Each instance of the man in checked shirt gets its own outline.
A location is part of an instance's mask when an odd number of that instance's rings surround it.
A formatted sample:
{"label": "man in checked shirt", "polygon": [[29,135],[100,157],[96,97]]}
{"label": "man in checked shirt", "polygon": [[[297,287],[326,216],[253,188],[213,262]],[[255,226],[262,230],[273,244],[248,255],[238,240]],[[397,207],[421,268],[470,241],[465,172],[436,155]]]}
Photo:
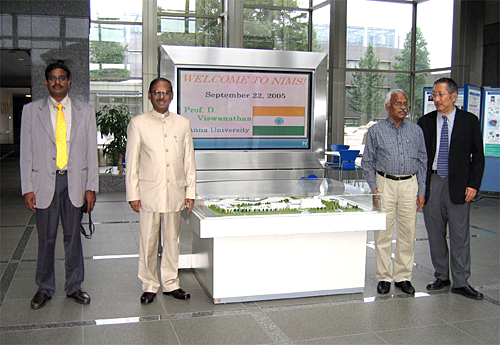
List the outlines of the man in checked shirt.
{"label": "man in checked shirt", "polygon": [[[405,293],[413,295],[415,290],[411,283],[412,271],[414,260],[414,252],[416,217],[416,213],[423,208],[425,200],[425,187],[427,164],[427,157],[423,133],[420,127],[406,118],[408,111],[408,102],[407,97],[403,90],[398,89],[389,91],[385,100],[385,107],[389,116],[368,129],[362,164],[365,178],[371,190],[382,195],[382,206],[381,211],[386,213],[386,230],[375,231],[376,261],[377,268],[376,275],[378,282],[377,291],[382,294],[388,293],[392,282]],[[397,235],[394,266],[391,257],[393,233],[395,222]]]}

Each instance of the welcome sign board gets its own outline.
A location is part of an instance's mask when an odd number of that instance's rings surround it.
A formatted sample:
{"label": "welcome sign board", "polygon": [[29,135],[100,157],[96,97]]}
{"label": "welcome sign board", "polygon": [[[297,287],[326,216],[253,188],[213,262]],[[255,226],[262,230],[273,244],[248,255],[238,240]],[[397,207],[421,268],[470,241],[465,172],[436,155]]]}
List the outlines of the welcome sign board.
{"label": "welcome sign board", "polygon": [[190,119],[195,149],[212,149],[216,148],[235,149],[263,149],[310,148],[311,96],[311,72],[250,71],[246,70],[179,68],[177,74],[178,103],[177,108],[179,114]]}

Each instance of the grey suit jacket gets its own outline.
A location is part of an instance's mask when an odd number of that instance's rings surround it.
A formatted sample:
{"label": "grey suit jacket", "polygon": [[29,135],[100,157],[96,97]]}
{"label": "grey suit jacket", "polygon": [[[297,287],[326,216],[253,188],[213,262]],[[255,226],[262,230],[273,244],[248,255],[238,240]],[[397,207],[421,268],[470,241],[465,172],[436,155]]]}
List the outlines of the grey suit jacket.
{"label": "grey suit jacket", "polygon": [[[21,143],[20,162],[22,195],[34,191],[36,200],[36,207],[42,209],[48,208],[52,201],[55,189],[56,169],[56,153],[55,136],[50,113],[48,97],[25,105],[23,109],[21,127]],[[85,190],[98,191],[97,131],[94,110],[90,105],[71,98],[72,124],[70,138],[70,149],[67,166],[68,174],[68,187],[70,200],[75,207],[83,206]]]}

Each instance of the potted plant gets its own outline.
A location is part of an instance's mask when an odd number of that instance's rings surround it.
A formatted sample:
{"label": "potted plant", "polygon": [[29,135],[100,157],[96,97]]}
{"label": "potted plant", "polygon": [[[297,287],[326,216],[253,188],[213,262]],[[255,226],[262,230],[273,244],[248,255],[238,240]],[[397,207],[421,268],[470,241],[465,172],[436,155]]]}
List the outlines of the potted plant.
{"label": "potted plant", "polygon": [[97,125],[100,129],[101,137],[112,135],[113,139],[105,144],[104,143],[103,153],[110,158],[113,166],[118,166],[119,174],[123,174],[124,169],[122,161],[126,150],[127,132],[127,128],[131,118],[133,115],[127,105],[104,105],[101,110],[96,113],[96,117]]}

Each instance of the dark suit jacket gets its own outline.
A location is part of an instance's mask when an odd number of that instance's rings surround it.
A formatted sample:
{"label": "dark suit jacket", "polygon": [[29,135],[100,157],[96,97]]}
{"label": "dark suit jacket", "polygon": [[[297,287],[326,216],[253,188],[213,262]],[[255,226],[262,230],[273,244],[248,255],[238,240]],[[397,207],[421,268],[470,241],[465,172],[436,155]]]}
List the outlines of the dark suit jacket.
{"label": "dark suit jacket", "polygon": [[[485,161],[483,147],[482,135],[478,119],[475,115],[457,108],[452,134],[449,151],[449,193],[452,203],[457,204],[464,204],[466,187],[473,188],[479,190],[483,174]],[[432,166],[436,152],[437,132],[437,111],[433,111],[420,118],[418,122],[424,133],[425,140],[428,158],[428,164],[426,184],[426,203],[429,199],[430,186]]]}

